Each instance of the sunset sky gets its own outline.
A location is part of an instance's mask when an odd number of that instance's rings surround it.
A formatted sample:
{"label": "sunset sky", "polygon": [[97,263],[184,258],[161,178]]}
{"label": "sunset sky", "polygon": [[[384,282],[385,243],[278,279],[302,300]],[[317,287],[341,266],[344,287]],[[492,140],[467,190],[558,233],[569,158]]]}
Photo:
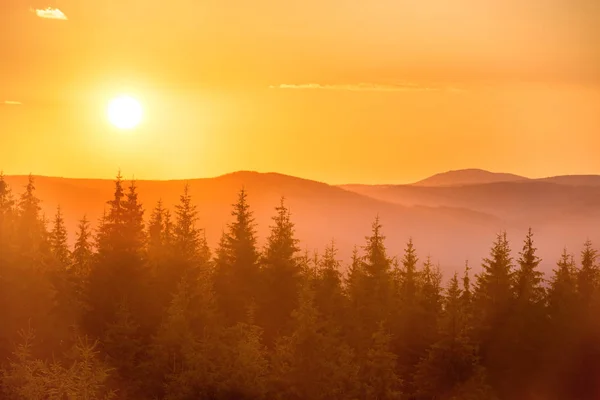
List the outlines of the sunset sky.
{"label": "sunset sky", "polygon": [[[209,177],[239,170],[273,171],[334,183],[411,182],[441,171],[473,167],[537,177],[561,174],[600,174],[600,2],[596,0],[373,0],[251,0],[101,0],[3,0],[0,17],[0,168],[7,174],[35,174],[56,176],[110,178],[120,169],[141,179],[161,179]],[[124,92],[138,99],[144,108],[143,122],[137,129],[123,133],[109,124],[105,112],[109,101]]]}

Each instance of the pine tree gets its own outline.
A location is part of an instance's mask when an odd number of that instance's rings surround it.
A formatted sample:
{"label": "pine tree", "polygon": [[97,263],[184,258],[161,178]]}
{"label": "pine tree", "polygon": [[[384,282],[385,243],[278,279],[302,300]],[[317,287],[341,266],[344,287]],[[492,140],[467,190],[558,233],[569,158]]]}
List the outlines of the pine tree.
{"label": "pine tree", "polygon": [[82,219],[79,221],[73,253],[72,251],[72,268],[73,274],[81,280],[86,280],[89,276],[93,259],[93,255],[91,239],[91,234],[88,218],[84,215]]}
{"label": "pine tree", "polygon": [[587,240],[584,244],[584,248],[581,254],[581,267],[578,274],[577,281],[577,285],[581,303],[581,306],[585,309],[589,308],[593,300],[594,294],[598,287],[598,280],[600,277],[600,272],[597,263],[598,253],[596,249],[594,249],[591,241]]}
{"label": "pine tree", "polygon": [[130,254],[135,255],[138,260],[142,260],[144,257],[143,252],[146,240],[144,228],[144,210],[138,199],[137,187],[134,181],[132,179],[126,195],[126,200],[123,205],[124,238],[125,250]]}
{"label": "pine tree", "polygon": [[97,246],[97,256],[89,277],[89,284],[87,288],[86,299],[88,303],[85,318],[85,325],[90,333],[98,337],[103,337],[108,325],[115,321],[120,304],[127,303],[130,310],[138,322],[151,323],[146,314],[148,306],[147,297],[147,286],[148,274],[144,264],[144,254],[145,240],[142,205],[138,202],[136,187],[133,181],[129,187],[127,194],[124,193],[120,172],[114,182],[115,188],[113,200],[108,201],[109,211],[105,212],[98,229],[96,240]]}
{"label": "pine tree", "polygon": [[402,398],[401,388],[402,382],[400,378],[396,373],[397,368],[396,364],[397,358],[395,354],[391,352],[391,337],[386,331],[383,323],[378,323],[378,328],[372,335],[370,346],[360,368],[359,377],[361,383],[361,398],[366,399],[398,399]]}
{"label": "pine tree", "polygon": [[147,245],[148,259],[154,270],[163,262],[167,252],[165,244],[165,217],[166,211],[163,206],[162,200],[159,200],[150,217],[148,225],[148,231],[147,235],[148,239]]}
{"label": "pine tree", "polygon": [[462,282],[463,283],[462,288],[461,299],[463,306],[470,316],[472,317],[473,295],[471,285],[471,281],[469,273],[471,269],[468,264],[468,261],[465,261],[465,267]]}
{"label": "pine tree", "polygon": [[298,290],[301,277],[301,270],[298,264],[297,254],[299,250],[294,233],[294,225],[291,219],[291,215],[282,198],[280,204],[276,209],[276,214],[273,218],[273,224],[265,247],[262,262],[262,293],[259,305],[260,319],[261,325],[265,330],[265,340],[268,345],[272,344],[276,335],[281,335],[288,331],[292,311],[298,306]]}
{"label": "pine tree", "polygon": [[199,261],[200,231],[196,226],[198,219],[196,206],[192,204],[191,196],[188,184],[185,184],[182,196],[181,194],[179,204],[175,206],[176,212],[176,222],[174,228],[174,243],[177,255],[185,264],[183,272],[197,267]]}
{"label": "pine tree", "polygon": [[337,258],[337,249],[333,240],[325,250],[323,257],[314,261],[317,266],[317,278],[315,288],[315,305],[322,317],[331,320],[335,320],[337,324],[341,324],[344,315],[346,311],[346,304],[342,284],[342,279],[340,271],[341,267],[341,263]]}
{"label": "pine tree", "polygon": [[533,234],[530,227],[524,243],[523,249],[520,253],[520,257],[518,260],[519,269],[515,272],[515,293],[516,299],[519,304],[538,304],[543,301],[545,294],[543,286],[543,273],[537,270],[541,260],[536,254],[536,249],[533,244]]}
{"label": "pine tree", "polygon": [[59,268],[63,270],[70,267],[71,260],[71,256],[67,241],[68,241],[68,236],[60,206],[58,206],[54,220],[53,227],[50,233],[49,238],[51,251],[56,261]]}
{"label": "pine tree", "polygon": [[565,383],[572,367],[570,362],[564,362],[572,359],[574,354],[578,351],[579,327],[581,317],[577,287],[578,274],[573,256],[564,248],[550,282],[547,299],[547,312],[549,319],[549,328],[545,343],[546,344],[543,371],[549,386],[547,394],[549,398],[559,399],[564,398],[570,398],[571,394]]}
{"label": "pine tree", "polygon": [[227,316],[228,324],[232,325],[243,320],[248,302],[256,300],[258,294],[257,290],[259,282],[260,273],[254,217],[247,202],[247,194],[243,188],[239,193],[237,203],[232,205],[233,209],[231,215],[235,218],[228,226],[228,230],[224,235],[220,250],[221,254],[216,272],[215,283],[216,296],[222,313]]}
{"label": "pine tree", "polygon": [[545,301],[545,290],[542,285],[543,275],[537,268],[541,261],[536,252],[533,241],[533,233],[529,228],[518,262],[518,268],[515,274],[514,286],[515,300],[508,322],[511,327],[511,333],[512,339],[510,344],[513,359],[510,378],[511,384],[510,390],[516,394],[527,392],[536,382],[542,362],[543,341],[542,332],[547,332]]}
{"label": "pine tree", "polygon": [[417,257],[415,248],[411,237],[407,244],[402,261],[402,265],[400,281],[400,303],[402,308],[410,308],[414,306],[417,301],[418,287],[419,280],[417,268],[418,257]]}
{"label": "pine tree", "polygon": [[29,174],[28,183],[20,197],[17,208],[18,212],[17,223],[16,241],[21,265],[45,269],[48,265],[49,256],[47,242],[47,231],[41,213],[40,201],[35,194],[35,184],[33,176]]}
{"label": "pine tree", "polygon": [[417,366],[414,379],[415,383],[415,397],[419,399],[462,399],[474,395],[474,386],[483,395],[471,397],[483,400],[491,397],[490,389],[485,383],[485,373],[479,362],[477,355],[477,347],[473,342],[470,336],[470,317],[464,307],[464,301],[463,292],[459,287],[458,275],[455,273],[449,284],[445,301],[444,310],[439,327],[439,339],[429,350]]}
{"label": "pine tree", "polygon": [[267,393],[269,373],[269,363],[267,357],[267,352],[262,342],[262,329],[254,323],[254,307],[250,305],[247,312],[246,321],[239,322],[229,330],[227,341],[227,363],[223,371],[224,375],[223,383],[225,396],[230,398],[263,399]]}
{"label": "pine tree", "polygon": [[490,257],[483,260],[483,272],[478,275],[474,296],[478,334],[481,346],[480,351],[482,362],[489,374],[490,383],[499,396],[506,397],[511,390],[511,382],[509,376],[513,366],[511,347],[513,343],[513,327],[510,323],[510,313],[514,302],[513,278],[514,274],[510,247],[505,231],[497,236],[492,248]]}
{"label": "pine tree", "polygon": [[10,188],[4,177],[3,173],[0,170],[0,268],[11,264],[14,250],[15,208],[15,202]]}
{"label": "pine tree", "polygon": [[116,368],[119,377],[128,383],[126,391],[122,390],[122,395],[127,398],[132,396],[137,397],[138,391],[138,367],[143,348],[143,343],[140,333],[140,326],[135,320],[126,301],[124,301],[119,304],[113,321],[108,324],[105,335],[103,339],[103,348],[111,363]]}
{"label": "pine tree", "polygon": [[291,334],[282,338],[277,344],[273,358],[273,392],[270,397],[278,399],[313,399],[352,398],[357,394],[356,382],[357,378],[357,371],[351,350],[339,342],[336,329],[329,321],[322,319],[314,304],[314,291],[308,284],[304,284],[301,289],[299,306],[293,313]]}
{"label": "pine tree", "polygon": [[391,261],[387,254],[384,242],[385,238],[381,232],[381,227],[378,216],[373,223],[371,236],[366,238],[367,242],[364,248],[365,255],[362,262],[361,269],[364,273],[364,285],[363,294],[367,297],[364,303],[369,311],[364,315],[369,319],[363,322],[368,326],[372,326],[374,330],[377,323],[382,322],[385,324],[389,323],[393,307],[393,294],[392,292],[393,286],[391,266]]}

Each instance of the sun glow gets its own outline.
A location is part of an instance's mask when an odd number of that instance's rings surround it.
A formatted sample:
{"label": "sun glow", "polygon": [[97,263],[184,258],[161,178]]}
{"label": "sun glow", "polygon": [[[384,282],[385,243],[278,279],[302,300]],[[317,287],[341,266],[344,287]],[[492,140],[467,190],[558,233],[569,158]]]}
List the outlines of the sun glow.
{"label": "sun glow", "polygon": [[141,104],[135,99],[129,96],[120,96],[110,101],[107,111],[109,122],[119,129],[131,129],[136,127],[142,121],[143,111]]}

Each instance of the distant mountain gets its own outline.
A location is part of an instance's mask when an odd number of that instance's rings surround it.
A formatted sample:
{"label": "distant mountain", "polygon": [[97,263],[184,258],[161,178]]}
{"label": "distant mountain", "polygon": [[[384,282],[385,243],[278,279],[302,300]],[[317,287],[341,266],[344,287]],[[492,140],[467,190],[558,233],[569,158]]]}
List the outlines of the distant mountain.
{"label": "distant mountain", "polygon": [[539,181],[554,183],[565,185],[580,186],[600,186],[600,175],[565,175],[563,176],[557,176],[535,179]]}
{"label": "distant mountain", "polygon": [[478,184],[486,183],[503,182],[520,181],[529,179],[524,177],[512,174],[504,173],[495,173],[480,169],[463,169],[461,170],[455,170],[436,174],[413,184],[413,186],[422,186],[426,187],[439,186],[454,186]]}

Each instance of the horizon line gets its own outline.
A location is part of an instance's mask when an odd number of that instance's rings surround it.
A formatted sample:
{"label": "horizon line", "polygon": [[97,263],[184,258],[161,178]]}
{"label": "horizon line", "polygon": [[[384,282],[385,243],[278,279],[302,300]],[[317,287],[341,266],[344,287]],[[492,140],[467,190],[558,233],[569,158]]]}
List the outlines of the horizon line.
{"label": "horizon line", "polygon": [[[262,175],[278,175],[326,184],[333,186],[368,185],[373,186],[400,185],[413,185],[435,176],[454,172],[471,171],[479,171],[494,174],[503,174],[514,175],[518,178],[522,178],[526,180],[540,180],[558,177],[579,176],[600,176],[600,174],[586,173],[588,174],[569,174],[549,175],[533,177],[507,172],[500,172],[477,168],[463,168],[461,169],[453,169],[440,172],[429,175],[415,181],[376,183],[353,182],[335,183],[322,180],[274,171],[238,170],[217,175],[200,177],[186,178],[172,178],[168,179],[152,178],[128,178],[122,177],[123,181],[164,182],[180,182],[221,178],[230,175],[245,173],[250,173]],[[46,178],[72,180],[105,181],[114,181],[114,177],[110,178],[98,177],[94,178],[88,177],[64,176],[39,174],[32,173],[26,174],[21,173],[13,174],[9,174],[3,173],[2,176],[7,177],[19,178],[31,176],[35,178]]]}

